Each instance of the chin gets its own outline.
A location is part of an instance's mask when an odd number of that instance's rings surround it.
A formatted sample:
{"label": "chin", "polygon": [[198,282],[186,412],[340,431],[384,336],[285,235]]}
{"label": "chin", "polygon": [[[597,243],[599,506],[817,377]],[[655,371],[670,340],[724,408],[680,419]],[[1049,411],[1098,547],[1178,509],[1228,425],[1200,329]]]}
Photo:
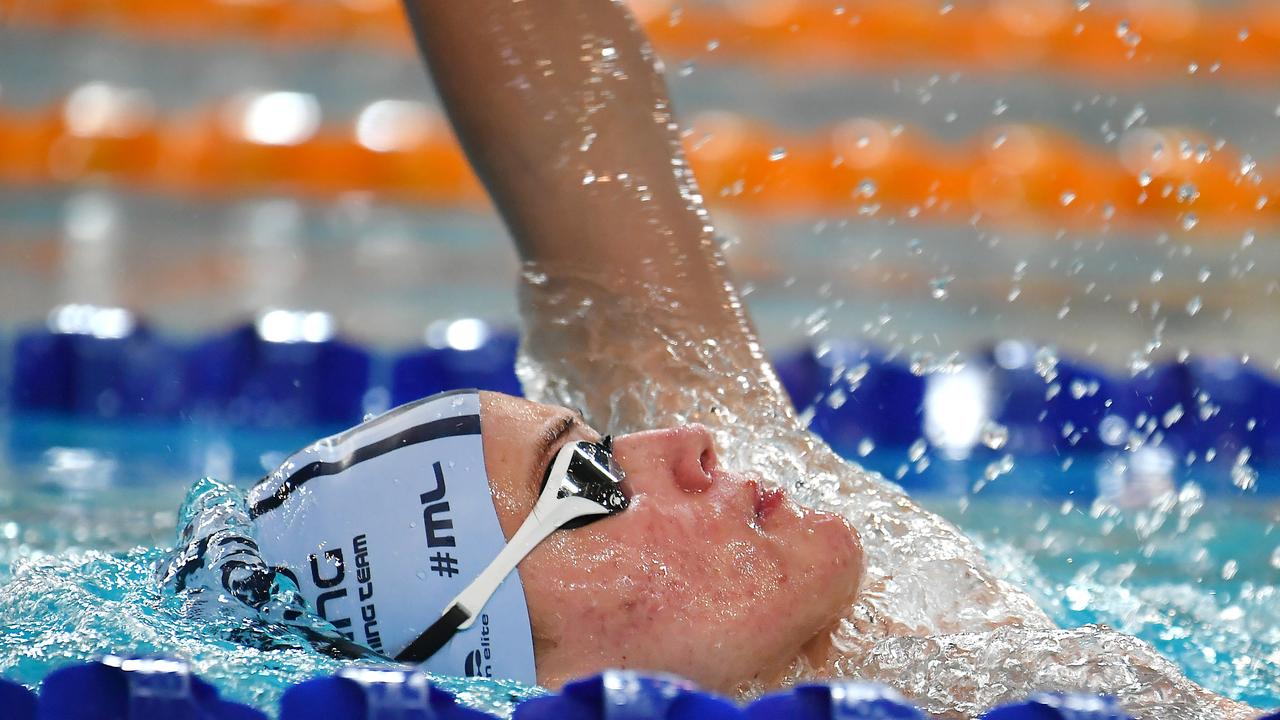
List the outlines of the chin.
{"label": "chin", "polygon": [[846,519],[834,513],[818,511],[808,511],[804,520],[812,546],[808,550],[813,556],[826,558],[830,565],[831,588],[838,588],[844,584],[838,581],[848,579],[848,598],[851,602],[861,582],[865,567],[865,560],[859,535]]}

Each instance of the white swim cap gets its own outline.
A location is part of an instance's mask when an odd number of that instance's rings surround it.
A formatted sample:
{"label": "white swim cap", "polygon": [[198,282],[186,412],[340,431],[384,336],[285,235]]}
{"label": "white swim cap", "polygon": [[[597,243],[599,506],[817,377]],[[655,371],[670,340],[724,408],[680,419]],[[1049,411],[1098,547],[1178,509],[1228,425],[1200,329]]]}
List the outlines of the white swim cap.
{"label": "white swim cap", "polygon": [[[306,601],[350,640],[395,658],[418,639],[507,546],[493,502],[484,461],[479,393],[470,390],[441,394],[405,405],[345,432],[320,441],[296,453],[250,491],[249,502],[262,557],[270,565],[293,578]],[[510,678],[528,684],[536,683],[532,635],[523,588],[513,564],[509,573],[492,580],[497,589],[473,610],[478,614],[427,659],[424,668],[439,674]]]}

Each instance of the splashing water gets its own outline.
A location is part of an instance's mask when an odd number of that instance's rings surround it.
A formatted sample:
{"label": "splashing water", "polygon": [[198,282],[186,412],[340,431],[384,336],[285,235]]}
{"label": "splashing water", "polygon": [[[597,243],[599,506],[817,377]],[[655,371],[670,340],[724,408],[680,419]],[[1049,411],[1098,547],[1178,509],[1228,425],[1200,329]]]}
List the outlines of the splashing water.
{"label": "splashing water", "polygon": [[[333,629],[298,603],[289,584],[281,577],[252,608],[239,593],[227,593],[214,570],[244,573],[262,559],[236,538],[251,537],[244,491],[212,480],[201,480],[192,487],[178,517],[181,532],[174,550],[138,547],[114,553],[70,547],[52,555],[23,542],[0,547],[0,676],[37,688],[43,676],[62,666],[104,655],[160,655],[185,659],[197,674],[219,687],[226,698],[265,709],[277,708],[281,693],[290,686],[313,677],[332,674],[352,662],[323,653],[300,629]],[[433,676],[434,683],[458,695],[462,703],[506,717],[520,700],[542,694],[541,690],[506,681]],[[103,524],[117,526],[105,537],[92,538],[103,545],[128,545],[147,541],[156,527],[113,511]],[[7,504],[6,517],[39,518],[29,504],[9,504],[0,496],[0,506]],[[58,535],[59,518],[24,523],[29,531]],[[196,563],[196,546],[205,542],[221,549]],[[282,621],[287,609],[297,609],[297,617]],[[359,662],[375,665],[385,662],[372,657]]]}
{"label": "splashing water", "polygon": [[[162,492],[115,487],[92,493],[53,490],[25,470],[10,478],[0,464],[0,654],[0,674],[35,687],[52,669],[107,653],[157,653],[186,658],[230,698],[270,709],[290,684],[333,671],[345,663],[321,653],[288,628],[221,601],[222,613],[202,607],[199,581],[177,594],[166,588],[164,572],[190,543],[180,539],[176,553],[150,547],[172,543],[175,523],[205,518],[204,534],[236,515],[244,494],[223,484],[203,480],[192,489],[180,515],[169,472]],[[1140,634],[1179,660],[1199,681],[1267,704],[1280,684],[1280,625],[1273,576],[1280,550],[1239,555],[1239,548],[1254,548],[1264,525],[1275,521],[1260,510],[1254,520],[1205,502],[1203,495],[1185,489],[1173,502],[1128,517],[1102,505],[1090,512],[1044,512],[1044,506],[1012,507],[977,496],[956,501],[969,509],[941,508],[944,514],[976,531],[993,573],[1026,590],[1059,624],[1102,623]],[[829,668],[795,667],[795,678],[841,674],[892,681],[932,708],[965,714],[982,705],[1013,697],[1035,683],[1099,687],[1132,661],[1178,678],[1177,671],[1141,644],[1118,633],[1093,627],[1062,632],[1046,625],[972,633],[957,632],[858,639],[855,628],[844,628],[860,645],[850,650],[850,660]],[[473,706],[506,716],[516,701],[540,693],[539,689],[483,680],[442,677],[436,680]],[[1086,654],[1114,652],[1115,669],[1068,664],[1075,676],[1054,676],[1055,664],[1074,652]],[[1212,581],[1231,558],[1247,583],[1208,591],[1184,581],[1188,577]],[[885,597],[945,592],[913,580],[907,588],[888,582]],[[883,539],[895,517],[862,529],[865,544],[910,541]],[[943,666],[956,675],[980,669],[984,689],[975,696],[964,682],[936,669]],[[733,450],[739,459],[791,452],[776,445],[773,450]],[[950,577],[946,558],[920,565],[935,576]],[[1138,557],[1150,558],[1150,567],[1116,562],[1116,557]],[[1138,583],[1142,574],[1172,567],[1178,571]],[[883,498],[891,512],[903,500],[892,491]],[[115,460],[120,468],[137,467],[126,453]],[[885,604],[875,599],[850,610],[872,610]],[[1178,711],[1147,711],[1159,717],[1187,717]],[[1021,460],[1010,477],[1026,472]],[[890,452],[870,445],[866,454]],[[273,444],[292,447],[291,436]],[[983,520],[1000,517],[998,526]],[[1011,658],[1026,659],[1016,668]]]}
{"label": "splashing water", "polygon": [[[1115,694],[1136,717],[1169,720],[1251,717],[1257,712],[1232,701],[1220,701],[1185,678],[1178,668],[1142,641],[1099,624],[1060,630],[1030,597],[989,568],[977,546],[949,522],[919,507],[897,486],[846,461],[799,425],[765,365],[760,378],[745,370],[758,356],[751,331],[731,287],[724,308],[741,319],[739,342],[707,332],[668,288],[636,286],[632,281],[529,266],[523,290],[527,332],[518,370],[531,400],[581,408],[595,426],[616,434],[697,421],[713,429],[725,467],[760,471],[806,505],[843,514],[860,533],[867,563],[862,591],[832,637],[839,656],[819,668],[797,658],[789,675],[792,682],[814,677],[851,676],[891,684],[933,713],[971,717],[990,707],[1047,687]],[[1043,375],[1053,374],[1056,357],[1037,358]],[[587,396],[580,388],[613,390]],[[550,285],[547,277],[569,278]],[[607,305],[610,313],[590,312]]]}

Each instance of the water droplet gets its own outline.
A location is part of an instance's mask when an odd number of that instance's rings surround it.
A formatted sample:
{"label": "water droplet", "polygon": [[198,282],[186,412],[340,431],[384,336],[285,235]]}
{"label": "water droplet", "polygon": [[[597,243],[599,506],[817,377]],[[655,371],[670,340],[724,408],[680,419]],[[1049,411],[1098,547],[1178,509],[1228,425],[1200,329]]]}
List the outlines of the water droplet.
{"label": "water droplet", "polygon": [[1211,272],[1209,268],[1205,267],[1200,269],[1197,275],[1198,282],[1205,283],[1210,278]]}
{"label": "water droplet", "polygon": [[1007,297],[1007,301],[1011,302],[1015,301],[1019,296],[1021,291],[1020,287],[1014,286],[1010,291]]}
{"label": "water droplet", "polygon": [[981,441],[987,447],[993,450],[1000,450],[1006,445],[1009,437],[1009,433],[1008,428],[992,420],[989,420],[983,424],[981,431]]}
{"label": "water droplet", "polygon": [[1187,302],[1186,309],[1188,316],[1194,316],[1202,309],[1202,299],[1198,296],[1194,296]]}
{"label": "water droplet", "polygon": [[1240,173],[1242,176],[1246,176],[1252,173],[1256,167],[1256,163],[1250,155],[1246,154],[1241,158],[1240,165]]}
{"label": "water droplet", "polygon": [[948,285],[954,280],[954,276],[949,275],[932,279],[930,282],[931,292],[931,296],[936,300],[944,300],[949,296]]}
{"label": "water droplet", "polygon": [[847,370],[843,375],[845,381],[851,389],[855,389],[866,376],[870,368],[870,364],[866,362],[862,362]]}
{"label": "water droplet", "polygon": [[1150,278],[1150,282],[1153,284],[1157,284],[1163,280],[1164,274],[1161,269],[1156,269],[1151,272]]}
{"label": "water droplet", "polygon": [[1151,172],[1143,169],[1138,176],[1138,182],[1141,187],[1147,187],[1151,183],[1153,178]]}
{"label": "water droplet", "polygon": [[837,387],[829,393],[826,399],[827,405],[832,409],[838,409],[844,405],[848,398],[846,392],[841,388]]}
{"label": "water droplet", "polygon": [[1254,231],[1251,230],[1244,233],[1241,240],[1241,248],[1246,248],[1252,245],[1256,239],[1256,235]]}
{"label": "water droplet", "polygon": [[1122,38],[1128,34],[1130,30],[1130,26],[1128,21],[1121,20],[1117,25],[1116,30],[1116,36]]}
{"label": "water droplet", "polygon": [[1008,110],[1009,106],[1005,99],[1001,98],[997,98],[994,103],[992,111],[992,114],[998,116],[1003,114]]}
{"label": "water droplet", "polygon": [[1002,475],[1011,472],[1014,467],[1014,461],[1012,455],[1005,455],[999,459],[988,464],[984,471],[984,477],[988,482],[996,479]]}
{"label": "water droplet", "polygon": [[1187,212],[1183,217],[1181,224],[1182,229],[1185,231],[1189,231],[1195,228],[1199,221],[1196,213]]}
{"label": "water droplet", "polygon": [[1184,415],[1184,410],[1181,403],[1175,405],[1165,412],[1161,419],[1162,427],[1169,428],[1181,419]]}
{"label": "water droplet", "polygon": [[1060,200],[1061,205],[1065,207],[1070,205],[1076,199],[1076,193],[1069,190],[1061,193]]}
{"label": "water droplet", "polygon": [[1242,490],[1249,490],[1255,487],[1258,476],[1258,472],[1248,465],[1243,465],[1237,464],[1232,467],[1231,472],[1231,478],[1234,485]]}
{"label": "water droplet", "polygon": [[1191,202],[1198,198],[1199,194],[1197,186],[1189,181],[1179,186],[1177,196],[1177,201],[1181,203]]}
{"label": "water droplet", "polygon": [[1277,546],[1273,551],[1270,560],[1270,565],[1274,568],[1280,570],[1280,546]]}
{"label": "water droplet", "polygon": [[869,179],[866,179],[859,183],[856,191],[859,196],[866,197],[874,196],[878,189],[877,184],[873,181]]}
{"label": "water droplet", "polygon": [[1249,35],[1249,31],[1248,28],[1241,28],[1237,35],[1238,40],[1242,42],[1248,39]]}
{"label": "water droplet", "polygon": [[863,438],[858,445],[857,451],[860,457],[866,457],[874,450],[875,446],[874,442],[869,438]]}
{"label": "water droplet", "polygon": [[908,449],[908,456],[911,462],[915,462],[921,459],[924,455],[927,449],[927,442],[922,438],[916,440]]}
{"label": "water droplet", "polygon": [[787,156],[787,152],[785,148],[780,146],[774,148],[768,155],[768,160],[775,162],[783,159]]}
{"label": "water droplet", "polygon": [[1050,382],[1057,377],[1056,367],[1058,363],[1059,359],[1056,353],[1056,349],[1050,346],[1044,346],[1037,350],[1034,357],[1034,366],[1037,374],[1047,382]]}
{"label": "water droplet", "polygon": [[1070,393],[1073,398],[1078,400],[1096,393],[1099,388],[1097,380],[1089,381],[1077,378],[1072,380],[1069,386]]}

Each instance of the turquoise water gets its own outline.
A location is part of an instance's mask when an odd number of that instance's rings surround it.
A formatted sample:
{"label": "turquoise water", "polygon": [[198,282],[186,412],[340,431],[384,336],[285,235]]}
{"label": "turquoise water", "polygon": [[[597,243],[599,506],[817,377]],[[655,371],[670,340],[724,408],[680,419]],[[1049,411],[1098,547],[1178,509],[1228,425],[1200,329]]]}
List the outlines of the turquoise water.
{"label": "turquoise water", "polygon": [[[340,662],[311,649],[285,628],[270,626],[232,610],[194,615],[192,598],[163,592],[154,572],[174,540],[179,507],[193,479],[208,474],[245,486],[288,453],[328,429],[293,432],[234,431],[199,426],[115,426],[30,418],[7,421],[0,463],[0,675],[35,687],[43,676],[59,666],[105,653],[132,654],[161,653],[183,657],[232,699],[270,708],[287,685],[338,669]],[[963,494],[922,493],[924,502],[976,535],[993,564],[1024,588],[1064,627],[1100,621],[1139,636],[1179,663],[1191,677],[1212,690],[1268,708],[1280,702],[1280,500],[1262,493],[1221,492],[1209,470],[1179,470],[1182,492],[1154,505],[1125,510],[1098,503],[1079,490],[1027,494],[1018,487],[1040,488],[1041,478],[1055,476],[1089,477],[1104,461],[1080,456],[1064,474],[1061,458],[1045,461],[1021,460],[981,492],[970,491],[989,463],[934,461],[927,471],[905,451],[877,449],[864,460],[891,475],[905,465],[904,484],[969,489]],[[503,713],[537,688],[445,677],[441,682],[475,706]],[[1264,470],[1256,487],[1274,487],[1278,478]]]}

